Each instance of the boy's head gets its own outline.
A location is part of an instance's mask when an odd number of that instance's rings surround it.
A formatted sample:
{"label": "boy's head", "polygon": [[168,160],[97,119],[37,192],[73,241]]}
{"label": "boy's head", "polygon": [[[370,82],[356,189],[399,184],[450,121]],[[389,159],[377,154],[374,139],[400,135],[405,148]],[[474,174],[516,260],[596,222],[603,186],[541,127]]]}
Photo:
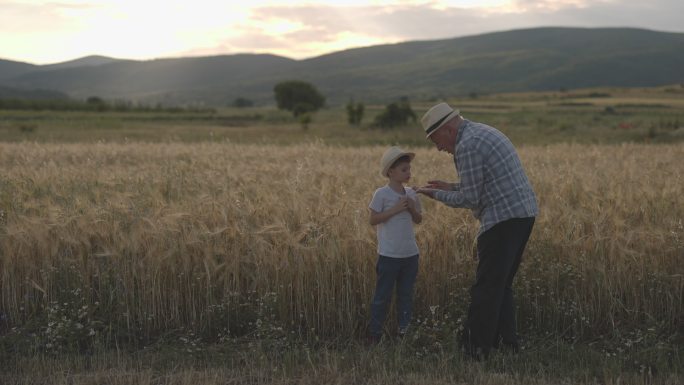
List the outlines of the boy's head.
{"label": "boy's head", "polygon": [[401,168],[407,168],[404,166],[409,166],[409,174],[410,172],[410,163],[415,156],[415,153],[407,152],[396,146],[393,146],[386,150],[382,157],[380,167],[381,165],[381,175],[384,177],[390,177],[390,172],[394,172]]}

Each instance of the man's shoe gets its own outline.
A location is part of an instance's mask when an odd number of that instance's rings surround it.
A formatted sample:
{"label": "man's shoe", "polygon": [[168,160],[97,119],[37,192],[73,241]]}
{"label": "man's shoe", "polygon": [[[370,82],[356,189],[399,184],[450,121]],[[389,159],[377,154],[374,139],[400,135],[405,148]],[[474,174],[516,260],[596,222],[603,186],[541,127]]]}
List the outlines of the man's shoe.
{"label": "man's shoe", "polygon": [[496,349],[504,353],[508,353],[515,354],[519,353],[520,349],[519,343],[517,342],[509,342],[503,341],[499,342],[497,341],[491,348]]}
{"label": "man's shoe", "polygon": [[464,349],[463,351],[465,359],[468,360],[478,362],[486,361],[488,357],[488,353],[489,352],[482,348],[477,347],[479,348],[469,349]]}

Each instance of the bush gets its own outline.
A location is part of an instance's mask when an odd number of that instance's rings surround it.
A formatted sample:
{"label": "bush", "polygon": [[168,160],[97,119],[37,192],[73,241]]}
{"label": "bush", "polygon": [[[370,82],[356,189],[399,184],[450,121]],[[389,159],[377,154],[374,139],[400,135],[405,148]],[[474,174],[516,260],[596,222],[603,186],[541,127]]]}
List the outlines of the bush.
{"label": "bush", "polygon": [[349,124],[359,126],[363,117],[365,106],[361,103],[355,103],[351,100],[346,107],[348,119]]}
{"label": "bush", "polygon": [[251,100],[242,97],[238,97],[233,101],[232,105],[233,107],[242,108],[253,107],[255,103]]}
{"label": "bush", "polygon": [[416,116],[410,105],[409,101],[405,98],[400,101],[392,103],[386,106],[385,110],[375,118],[374,126],[382,128],[390,128],[407,125],[409,119],[416,123]]}

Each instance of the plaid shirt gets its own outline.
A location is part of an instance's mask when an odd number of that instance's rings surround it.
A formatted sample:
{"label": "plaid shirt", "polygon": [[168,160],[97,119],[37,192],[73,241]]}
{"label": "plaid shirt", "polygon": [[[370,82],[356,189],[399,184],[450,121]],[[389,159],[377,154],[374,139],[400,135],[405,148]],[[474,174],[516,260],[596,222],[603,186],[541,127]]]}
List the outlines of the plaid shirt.
{"label": "plaid shirt", "polygon": [[534,192],[523,168],[514,146],[504,134],[492,127],[464,119],[458,129],[454,154],[454,160],[460,182],[453,184],[453,191],[437,191],[434,198],[452,207],[469,208],[480,222],[479,235],[500,222],[513,218],[533,217],[539,214]]}

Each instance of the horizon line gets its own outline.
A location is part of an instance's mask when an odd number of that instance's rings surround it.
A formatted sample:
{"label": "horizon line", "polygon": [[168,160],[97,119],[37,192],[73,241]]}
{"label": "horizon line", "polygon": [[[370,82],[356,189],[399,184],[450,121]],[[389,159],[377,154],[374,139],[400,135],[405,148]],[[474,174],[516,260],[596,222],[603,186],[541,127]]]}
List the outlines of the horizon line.
{"label": "horizon line", "polygon": [[294,58],[282,55],[266,52],[247,52],[221,53],[206,55],[196,55],[164,56],[142,59],[120,58],[97,53],[90,54],[72,59],[68,59],[63,61],[39,64],[21,60],[9,59],[0,57],[0,60],[36,66],[41,67],[59,65],[86,59],[93,58],[111,59],[113,61],[148,62],[163,60],[192,59],[206,58],[226,56],[239,56],[243,55],[264,56],[273,56],[296,61],[304,61],[338,53],[352,50],[409,43],[414,42],[424,42],[450,40],[457,39],[474,37],[493,34],[521,31],[543,29],[568,29],[589,30],[628,29],[663,33],[684,34],[684,32],[660,30],[650,28],[625,26],[617,27],[613,26],[607,27],[584,27],[562,26],[540,26],[536,27],[519,28],[499,30],[474,34],[430,39],[423,39],[407,40],[391,43],[376,44],[372,45],[351,47],[308,57],[298,58]]}

